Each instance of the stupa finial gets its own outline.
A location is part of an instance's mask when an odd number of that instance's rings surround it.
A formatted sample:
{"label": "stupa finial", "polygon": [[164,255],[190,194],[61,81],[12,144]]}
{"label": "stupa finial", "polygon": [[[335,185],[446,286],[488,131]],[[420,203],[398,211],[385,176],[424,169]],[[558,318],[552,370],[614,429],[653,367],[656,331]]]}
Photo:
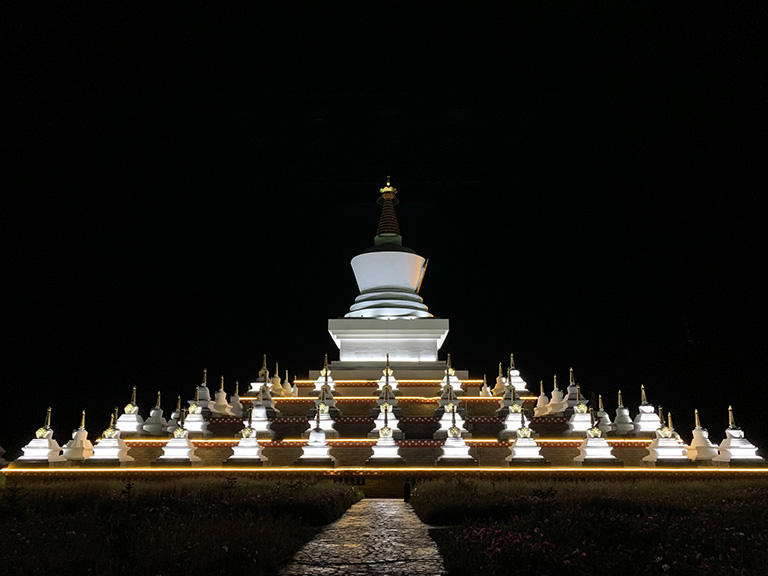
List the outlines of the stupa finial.
{"label": "stupa finial", "polygon": [[196,389],[195,393],[194,400],[195,403],[199,402],[199,386],[197,386]]}
{"label": "stupa finial", "polygon": [[644,404],[648,404],[644,385],[642,383],[641,386],[641,403]]}
{"label": "stupa finial", "polygon": [[695,427],[697,428],[701,428],[701,426],[698,409],[695,409]]}
{"label": "stupa finial", "polygon": [[135,385],[132,387],[131,404],[135,404],[136,402],[136,391],[137,387]]}
{"label": "stupa finial", "polygon": [[[576,386],[577,390],[577,402],[580,402],[581,400],[580,387],[581,386],[577,384]],[[573,380],[570,381],[573,383]],[[572,375],[572,370],[571,373]]]}
{"label": "stupa finial", "polygon": [[669,412],[667,413],[668,417],[668,427],[671,429],[669,430],[674,430],[673,422],[672,420],[672,416],[671,412]]}
{"label": "stupa finial", "polygon": [[569,371],[570,384],[574,384],[575,382],[573,368],[571,367]]}
{"label": "stupa finial", "polygon": [[79,428],[84,429],[85,427],[85,414],[86,414],[85,410],[83,410],[81,416],[81,420]]}
{"label": "stupa finial", "polygon": [[264,354],[263,355],[263,360],[262,369],[266,370],[267,368],[267,357],[266,353]]}
{"label": "stupa finial", "polygon": [[558,390],[557,380],[557,376],[558,375],[554,374],[554,384],[553,388],[554,390]]}
{"label": "stupa finial", "polygon": [[544,387],[543,380],[540,380],[540,395],[545,395],[545,392]]}
{"label": "stupa finial", "polygon": [[222,374],[220,384],[220,391],[223,391],[224,389],[224,377]]}
{"label": "stupa finial", "polygon": [[499,362],[499,370],[498,375],[501,377],[503,377],[503,371],[502,362]]}
{"label": "stupa finial", "polygon": [[513,353],[510,353],[510,368],[514,370],[515,368],[514,356]]}
{"label": "stupa finial", "polygon": [[116,410],[112,412],[110,416],[110,422],[108,428],[113,428],[116,422],[116,414],[117,408],[114,409]]}
{"label": "stupa finial", "polygon": [[50,406],[47,408],[44,426],[46,429],[50,429],[51,419],[51,415],[52,409]]}
{"label": "stupa finial", "polygon": [[618,405],[619,407],[623,407],[623,403],[622,394],[621,390],[618,390]]}
{"label": "stupa finial", "polygon": [[161,391],[158,390],[156,400],[156,407],[160,407],[161,403]]}
{"label": "stupa finial", "polygon": [[664,426],[664,412],[661,404],[658,407],[658,414],[661,426]]}
{"label": "stupa finial", "polygon": [[274,374],[277,378],[279,375],[279,365],[277,361],[275,364],[275,369]]}
{"label": "stupa finial", "polygon": [[208,369],[204,368],[203,375],[202,385],[205,386],[207,386],[207,370]]}
{"label": "stupa finial", "polygon": [[186,407],[181,410],[180,418],[178,423],[179,425],[178,427],[183,429],[184,428],[186,417],[187,411]]}
{"label": "stupa finial", "polygon": [[603,404],[602,395],[600,394],[598,394],[598,404],[599,410],[600,412],[604,412],[604,408]]}
{"label": "stupa finial", "polygon": [[176,411],[177,409],[177,411],[181,409],[181,396],[177,396]]}
{"label": "stupa finial", "polygon": [[386,186],[380,189],[381,195],[377,201],[382,207],[381,215],[374,242],[376,246],[388,243],[393,244],[402,245],[402,240],[397,219],[394,208],[399,202],[396,196],[398,190],[391,185],[390,177],[388,176]]}
{"label": "stupa finial", "polygon": [[235,388],[234,396],[239,396],[239,381],[236,381]]}
{"label": "stupa finial", "polygon": [[729,414],[729,428],[734,429],[738,428],[737,427],[734,416],[732,407],[730,404],[728,408]]}

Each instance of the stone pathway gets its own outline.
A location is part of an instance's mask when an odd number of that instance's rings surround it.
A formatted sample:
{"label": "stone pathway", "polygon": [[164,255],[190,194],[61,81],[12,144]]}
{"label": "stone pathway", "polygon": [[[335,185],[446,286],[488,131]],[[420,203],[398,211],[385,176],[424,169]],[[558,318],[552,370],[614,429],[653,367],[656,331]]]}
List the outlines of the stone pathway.
{"label": "stone pathway", "polygon": [[436,545],[428,534],[426,525],[421,522],[408,503],[395,499],[364,499],[351,507],[339,520],[327,526],[298,552],[291,563],[280,572],[280,576],[357,576],[380,575],[436,576],[444,574],[443,562]]}

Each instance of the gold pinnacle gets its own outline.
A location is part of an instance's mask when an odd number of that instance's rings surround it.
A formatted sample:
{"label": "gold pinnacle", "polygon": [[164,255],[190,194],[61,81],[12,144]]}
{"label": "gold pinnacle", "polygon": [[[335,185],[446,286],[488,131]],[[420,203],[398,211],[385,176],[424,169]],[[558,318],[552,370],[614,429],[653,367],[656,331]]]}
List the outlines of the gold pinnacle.
{"label": "gold pinnacle", "polygon": [[623,407],[623,404],[622,393],[620,389],[618,392],[618,405],[619,407]]}
{"label": "gold pinnacle", "polygon": [[602,395],[600,394],[598,395],[599,405],[599,411],[604,412],[604,408],[603,404]]}
{"label": "gold pinnacle", "polygon": [[734,417],[733,410],[731,405],[730,404],[728,408],[729,414],[729,428],[733,429],[737,428]]}
{"label": "gold pinnacle", "polygon": [[279,365],[276,361],[275,365],[275,369],[274,373],[275,377],[279,377]]}
{"label": "gold pinnacle", "polygon": [[202,385],[205,386],[207,385],[207,369],[204,369],[204,371]]}
{"label": "gold pinnacle", "polygon": [[573,369],[571,366],[569,375],[570,379],[570,383],[573,384],[575,383]]}
{"label": "gold pinnacle", "polygon": [[80,428],[85,428],[85,412],[83,409],[81,417]]}
{"label": "gold pinnacle", "polygon": [[558,389],[557,382],[557,376],[555,373],[554,378],[554,388],[552,389]]}
{"label": "gold pinnacle", "polygon": [[697,428],[701,428],[701,426],[698,409],[695,409],[695,427]]}
{"label": "gold pinnacle", "polygon": [[161,391],[157,391],[156,407],[160,407],[161,403]]}
{"label": "gold pinnacle", "polygon": [[267,363],[266,354],[263,355],[263,360],[262,369],[265,370],[266,370],[267,366]]}
{"label": "gold pinnacle", "polygon": [[540,380],[540,395],[545,395],[543,380]]}
{"label": "gold pinnacle", "polygon": [[133,386],[132,391],[131,400],[131,404],[135,404],[136,402],[136,386]]}
{"label": "gold pinnacle", "polygon": [[176,409],[177,411],[181,409],[181,396],[178,396],[177,399]]}
{"label": "gold pinnacle", "polygon": [[487,382],[486,375],[485,373],[483,376],[483,386],[487,386]]}
{"label": "gold pinnacle", "polygon": [[179,427],[183,428],[184,427],[186,418],[187,410],[186,408],[185,408],[181,410],[181,411],[179,423]]}
{"label": "gold pinnacle", "polygon": [[223,391],[224,389],[224,377],[222,374],[220,384],[220,391]]}
{"label": "gold pinnacle", "polygon": [[514,357],[513,353],[510,353],[510,365],[511,369],[515,369]]}
{"label": "gold pinnacle", "polygon": [[325,353],[324,358],[324,368],[327,368],[328,364],[328,357],[327,353]]}
{"label": "gold pinnacle", "polygon": [[[580,385],[577,384],[576,386],[577,390],[577,401],[578,403],[581,399],[580,390]],[[573,380],[570,381],[573,383]],[[572,372],[571,373],[572,375]]]}
{"label": "gold pinnacle", "polygon": [[386,368],[389,368],[390,366],[389,353],[386,353]]}
{"label": "gold pinnacle", "polygon": [[52,409],[53,408],[49,407],[47,409],[44,427],[46,428],[50,428],[51,418],[51,413]]}
{"label": "gold pinnacle", "polygon": [[641,384],[641,403],[643,404],[647,404],[647,399],[645,390],[644,385]]}
{"label": "gold pinnacle", "polygon": [[503,371],[502,364],[503,363],[499,362],[499,376],[502,376],[503,378]]}
{"label": "gold pinnacle", "polygon": [[196,388],[195,397],[194,395],[194,400],[196,403],[199,402],[199,386],[197,386]]}
{"label": "gold pinnacle", "polygon": [[109,428],[113,428],[116,422],[116,411],[118,409],[115,409],[115,411],[110,415],[110,419]]}
{"label": "gold pinnacle", "polygon": [[449,352],[447,355],[447,365],[449,369],[452,367],[451,364],[451,355]]}
{"label": "gold pinnacle", "polygon": [[674,429],[672,421],[672,416],[671,412],[668,412],[668,426],[671,430],[675,430]]}
{"label": "gold pinnacle", "polygon": [[658,407],[658,413],[660,421],[663,426],[664,423],[664,412],[661,404]]}

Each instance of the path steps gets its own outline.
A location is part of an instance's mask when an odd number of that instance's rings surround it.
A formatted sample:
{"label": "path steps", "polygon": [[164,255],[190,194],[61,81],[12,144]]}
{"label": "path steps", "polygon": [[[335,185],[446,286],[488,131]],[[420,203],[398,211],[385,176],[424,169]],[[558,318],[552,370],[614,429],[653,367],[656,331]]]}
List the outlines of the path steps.
{"label": "path steps", "polygon": [[439,576],[445,573],[443,562],[436,545],[428,533],[428,528],[416,515],[409,504],[397,499],[365,499],[353,505],[338,521],[327,526],[298,552],[292,561],[280,572],[280,576],[360,576],[377,575]]}

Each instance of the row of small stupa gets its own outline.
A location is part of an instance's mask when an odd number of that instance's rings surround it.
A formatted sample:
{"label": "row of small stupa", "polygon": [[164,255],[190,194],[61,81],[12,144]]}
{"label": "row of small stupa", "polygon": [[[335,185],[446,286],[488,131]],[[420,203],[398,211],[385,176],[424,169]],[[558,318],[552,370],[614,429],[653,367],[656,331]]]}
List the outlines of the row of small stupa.
{"label": "row of small stupa", "polygon": [[[181,408],[181,396],[170,419],[165,421],[160,404],[161,394],[146,421],[139,415],[134,386],[131,399],[120,416],[115,407],[109,426],[94,446],[88,439],[84,413],[79,427],[62,449],[53,438],[49,407],[44,426],[38,430],[17,461],[20,465],[59,462],[123,463],[132,461],[121,435],[171,435],[157,463],[199,462],[189,436],[204,437],[212,435],[208,428],[210,416],[240,419],[243,426],[230,461],[259,465],[266,462],[257,439],[274,439],[270,420],[280,415],[271,397],[297,396],[297,388],[275,376],[270,379],[265,360],[258,378],[243,398],[249,407],[243,407],[236,383],[235,393],[228,401],[223,379],[212,401],[207,384],[207,370],[188,408]],[[573,463],[621,464],[612,454],[605,436],[616,435],[653,436],[645,463],[727,462],[733,464],[762,462],[755,448],[736,425],[731,407],[724,441],[717,447],[708,438],[708,433],[700,424],[697,410],[692,444],[687,445],[673,427],[671,413],[665,420],[663,410],[648,403],[643,386],[637,415],[632,419],[619,394],[615,420],[605,411],[601,396],[597,413],[589,407],[570,370],[570,384],[564,394],[558,387],[556,377],[550,399],[544,392],[543,384],[533,412],[534,419],[567,417],[567,435],[585,438]],[[493,389],[484,383],[479,396],[498,396],[500,408],[495,412],[504,424],[498,439],[511,441],[508,464],[546,464],[536,440],[537,433],[530,428],[520,393],[528,390],[512,359],[505,379],[501,367]],[[464,390],[451,365],[449,356],[434,415],[439,426],[433,437],[444,442],[437,464],[471,463],[470,448],[463,439],[472,437],[464,426],[466,414],[460,403]],[[326,358],[313,391],[315,406],[306,414],[311,427],[302,435],[310,439],[296,465],[334,465],[326,439],[339,436],[333,423],[341,415],[334,397],[335,387]],[[397,405],[398,385],[388,361],[377,389],[377,406],[371,413],[375,423],[368,437],[377,438],[369,464],[405,464],[396,441],[405,437],[398,426],[402,411]]]}

